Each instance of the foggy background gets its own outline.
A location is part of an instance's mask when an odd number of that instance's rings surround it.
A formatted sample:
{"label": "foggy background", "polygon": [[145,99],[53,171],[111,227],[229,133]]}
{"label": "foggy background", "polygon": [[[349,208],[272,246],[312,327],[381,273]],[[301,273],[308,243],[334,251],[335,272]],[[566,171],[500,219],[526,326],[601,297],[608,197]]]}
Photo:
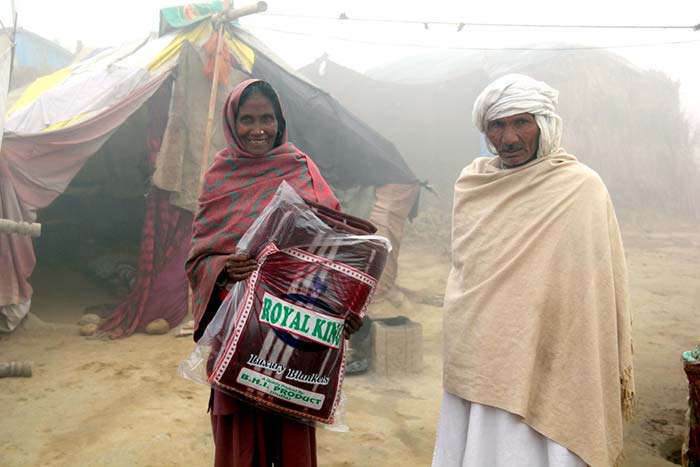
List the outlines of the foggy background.
{"label": "foggy background", "polygon": [[[360,72],[429,50],[517,47],[538,42],[567,42],[589,47],[605,47],[624,56],[642,68],[660,70],[681,83],[682,106],[696,122],[700,121],[700,67],[694,57],[700,56],[700,33],[689,29],[643,29],[521,28],[465,26],[459,33],[456,26],[431,23],[438,22],[598,25],[626,25],[691,26],[700,24],[700,5],[697,1],[649,2],[592,0],[585,2],[560,2],[553,0],[522,2],[510,0],[480,3],[438,0],[425,4],[398,1],[342,0],[271,0],[265,13],[243,18],[241,22],[295,68],[303,67],[325,52],[335,61]],[[0,18],[7,27],[11,24],[10,7],[13,2],[18,13],[18,25],[52,40],[73,51],[78,40],[90,47],[106,47],[141,38],[158,28],[157,14],[160,8],[186,3],[168,0],[127,0],[97,4],[88,0],[67,0],[60,2],[25,0],[4,0],[0,5]],[[353,21],[333,21],[343,12]],[[361,18],[385,19],[393,22],[364,22]],[[427,27],[402,21],[429,22]],[[253,2],[237,1],[230,3],[241,6]],[[324,19],[305,18],[300,16],[316,16]]]}
{"label": "foggy background", "polygon": [[[507,72],[522,72],[547,82],[560,91],[560,112],[564,121],[562,146],[599,172],[609,188],[621,216],[628,220],[669,217],[683,221],[699,219],[700,113],[700,32],[691,28],[700,22],[700,3],[691,1],[640,5],[633,1],[564,3],[556,1],[477,3],[438,0],[426,5],[394,1],[271,1],[266,12],[241,19],[241,24],[265,42],[281,58],[331,94],[395,144],[420,180],[427,180],[438,190],[438,198],[423,193],[423,205],[450,208],[452,185],[462,168],[485,150],[470,119],[474,98],[488,82]],[[170,0],[125,1],[98,6],[90,1],[41,2],[14,0],[19,26],[53,40],[73,52],[80,40],[85,47],[105,47],[142,39],[158,27],[158,8],[178,4]],[[471,23],[626,26],[617,28],[475,26]],[[0,18],[8,26],[10,2],[5,2]],[[638,26],[662,26],[666,28],[642,28]]]}

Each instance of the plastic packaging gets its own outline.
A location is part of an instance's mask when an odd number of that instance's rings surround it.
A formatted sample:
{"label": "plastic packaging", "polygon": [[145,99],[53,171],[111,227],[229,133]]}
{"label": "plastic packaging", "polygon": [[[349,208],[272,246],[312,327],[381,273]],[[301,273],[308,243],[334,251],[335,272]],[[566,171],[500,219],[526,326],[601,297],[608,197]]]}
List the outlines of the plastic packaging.
{"label": "plastic packaging", "polygon": [[303,200],[289,185],[283,181],[273,199],[239,241],[237,251],[256,258],[258,267],[247,280],[234,285],[188,358],[180,364],[179,371],[182,376],[243,399],[248,403],[309,423],[320,423],[343,430],[338,418],[345,363],[344,321],[350,313],[363,317],[385,264],[390,248],[389,240],[372,234],[376,230],[368,222]]}

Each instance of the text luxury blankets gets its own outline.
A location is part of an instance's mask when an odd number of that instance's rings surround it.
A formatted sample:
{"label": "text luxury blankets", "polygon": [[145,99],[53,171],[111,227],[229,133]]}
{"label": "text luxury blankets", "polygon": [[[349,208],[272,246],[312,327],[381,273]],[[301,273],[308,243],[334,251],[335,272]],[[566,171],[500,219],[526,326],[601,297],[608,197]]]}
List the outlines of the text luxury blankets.
{"label": "text luxury blankets", "polygon": [[499,158],[480,158],[464,169],[455,186],[452,238],[452,266],[447,283],[444,308],[444,390],[466,400],[495,407],[517,415],[538,432],[571,450],[592,467],[609,467],[620,463],[623,440],[623,414],[628,416],[634,401],[631,332],[626,263],[619,228],[608,192],[598,175],[562,150],[513,169],[499,169]]}

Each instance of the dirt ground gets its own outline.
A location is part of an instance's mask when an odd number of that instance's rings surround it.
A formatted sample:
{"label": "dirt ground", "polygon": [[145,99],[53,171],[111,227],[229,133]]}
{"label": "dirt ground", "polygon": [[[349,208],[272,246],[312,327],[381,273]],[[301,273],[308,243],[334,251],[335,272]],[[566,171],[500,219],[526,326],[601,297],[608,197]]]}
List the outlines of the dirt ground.
{"label": "dirt ground", "polygon": [[[175,331],[161,336],[138,335],[118,341],[93,340],[78,336],[75,324],[85,306],[109,301],[112,297],[84,281],[77,281],[70,271],[55,271],[51,274],[33,278],[36,290],[33,312],[44,321],[58,324],[47,327],[29,325],[9,335],[0,335],[0,361],[27,360],[35,362],[33,378],[0,378],[0,466],[212,466],[213,450],[206,407],[209,388],[180,378],[175,368],[194,346],[190,338],[175,338]],[[680,361],[680,353],[696,345],[700,333],[700,232],[687,227],[667,231],[624,228],[634,311],[635,364],[639,402],[636,419],[628,426],[626,440],[627,465],[638,467],[674,466],[665,458],[678,458],[682,439],[687,386]],[[318,430],[319,460],[320,466],[424,466],[430,464],[441,391],[441,346],[442,320],[440,302],[449,266],[444,246],[409,238],[402,248],[399,283],[406,292],[396,311],[423,325],[424,370],[418,376],[384,379],[369,374],[347,378],[344,388],[348,399],[345,420],[351,431],[344,433]],[[395,306],[383,301],[378,307]]]}

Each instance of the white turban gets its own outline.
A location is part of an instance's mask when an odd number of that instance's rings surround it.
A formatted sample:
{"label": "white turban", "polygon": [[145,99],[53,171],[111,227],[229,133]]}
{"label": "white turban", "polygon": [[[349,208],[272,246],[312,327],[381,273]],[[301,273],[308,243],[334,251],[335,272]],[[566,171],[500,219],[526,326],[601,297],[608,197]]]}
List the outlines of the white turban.
{"label": "white turban", "polygon": [[[521,74],[508,74],[494,81],[483,90],[474,103],[472,118],[474,123],[482,133],[486,133],[488,122],[498,119],[522,113],[528,113],[533,115],[540,130],[540,136],[537,157],[543,157],[556,151],[560,146],[562,126],[561,118],[554,112],[558,99],[558,91],[552,88],[545,83]],[[486,137],[489,149],[493,154],[497,154],[496,149]]]}

